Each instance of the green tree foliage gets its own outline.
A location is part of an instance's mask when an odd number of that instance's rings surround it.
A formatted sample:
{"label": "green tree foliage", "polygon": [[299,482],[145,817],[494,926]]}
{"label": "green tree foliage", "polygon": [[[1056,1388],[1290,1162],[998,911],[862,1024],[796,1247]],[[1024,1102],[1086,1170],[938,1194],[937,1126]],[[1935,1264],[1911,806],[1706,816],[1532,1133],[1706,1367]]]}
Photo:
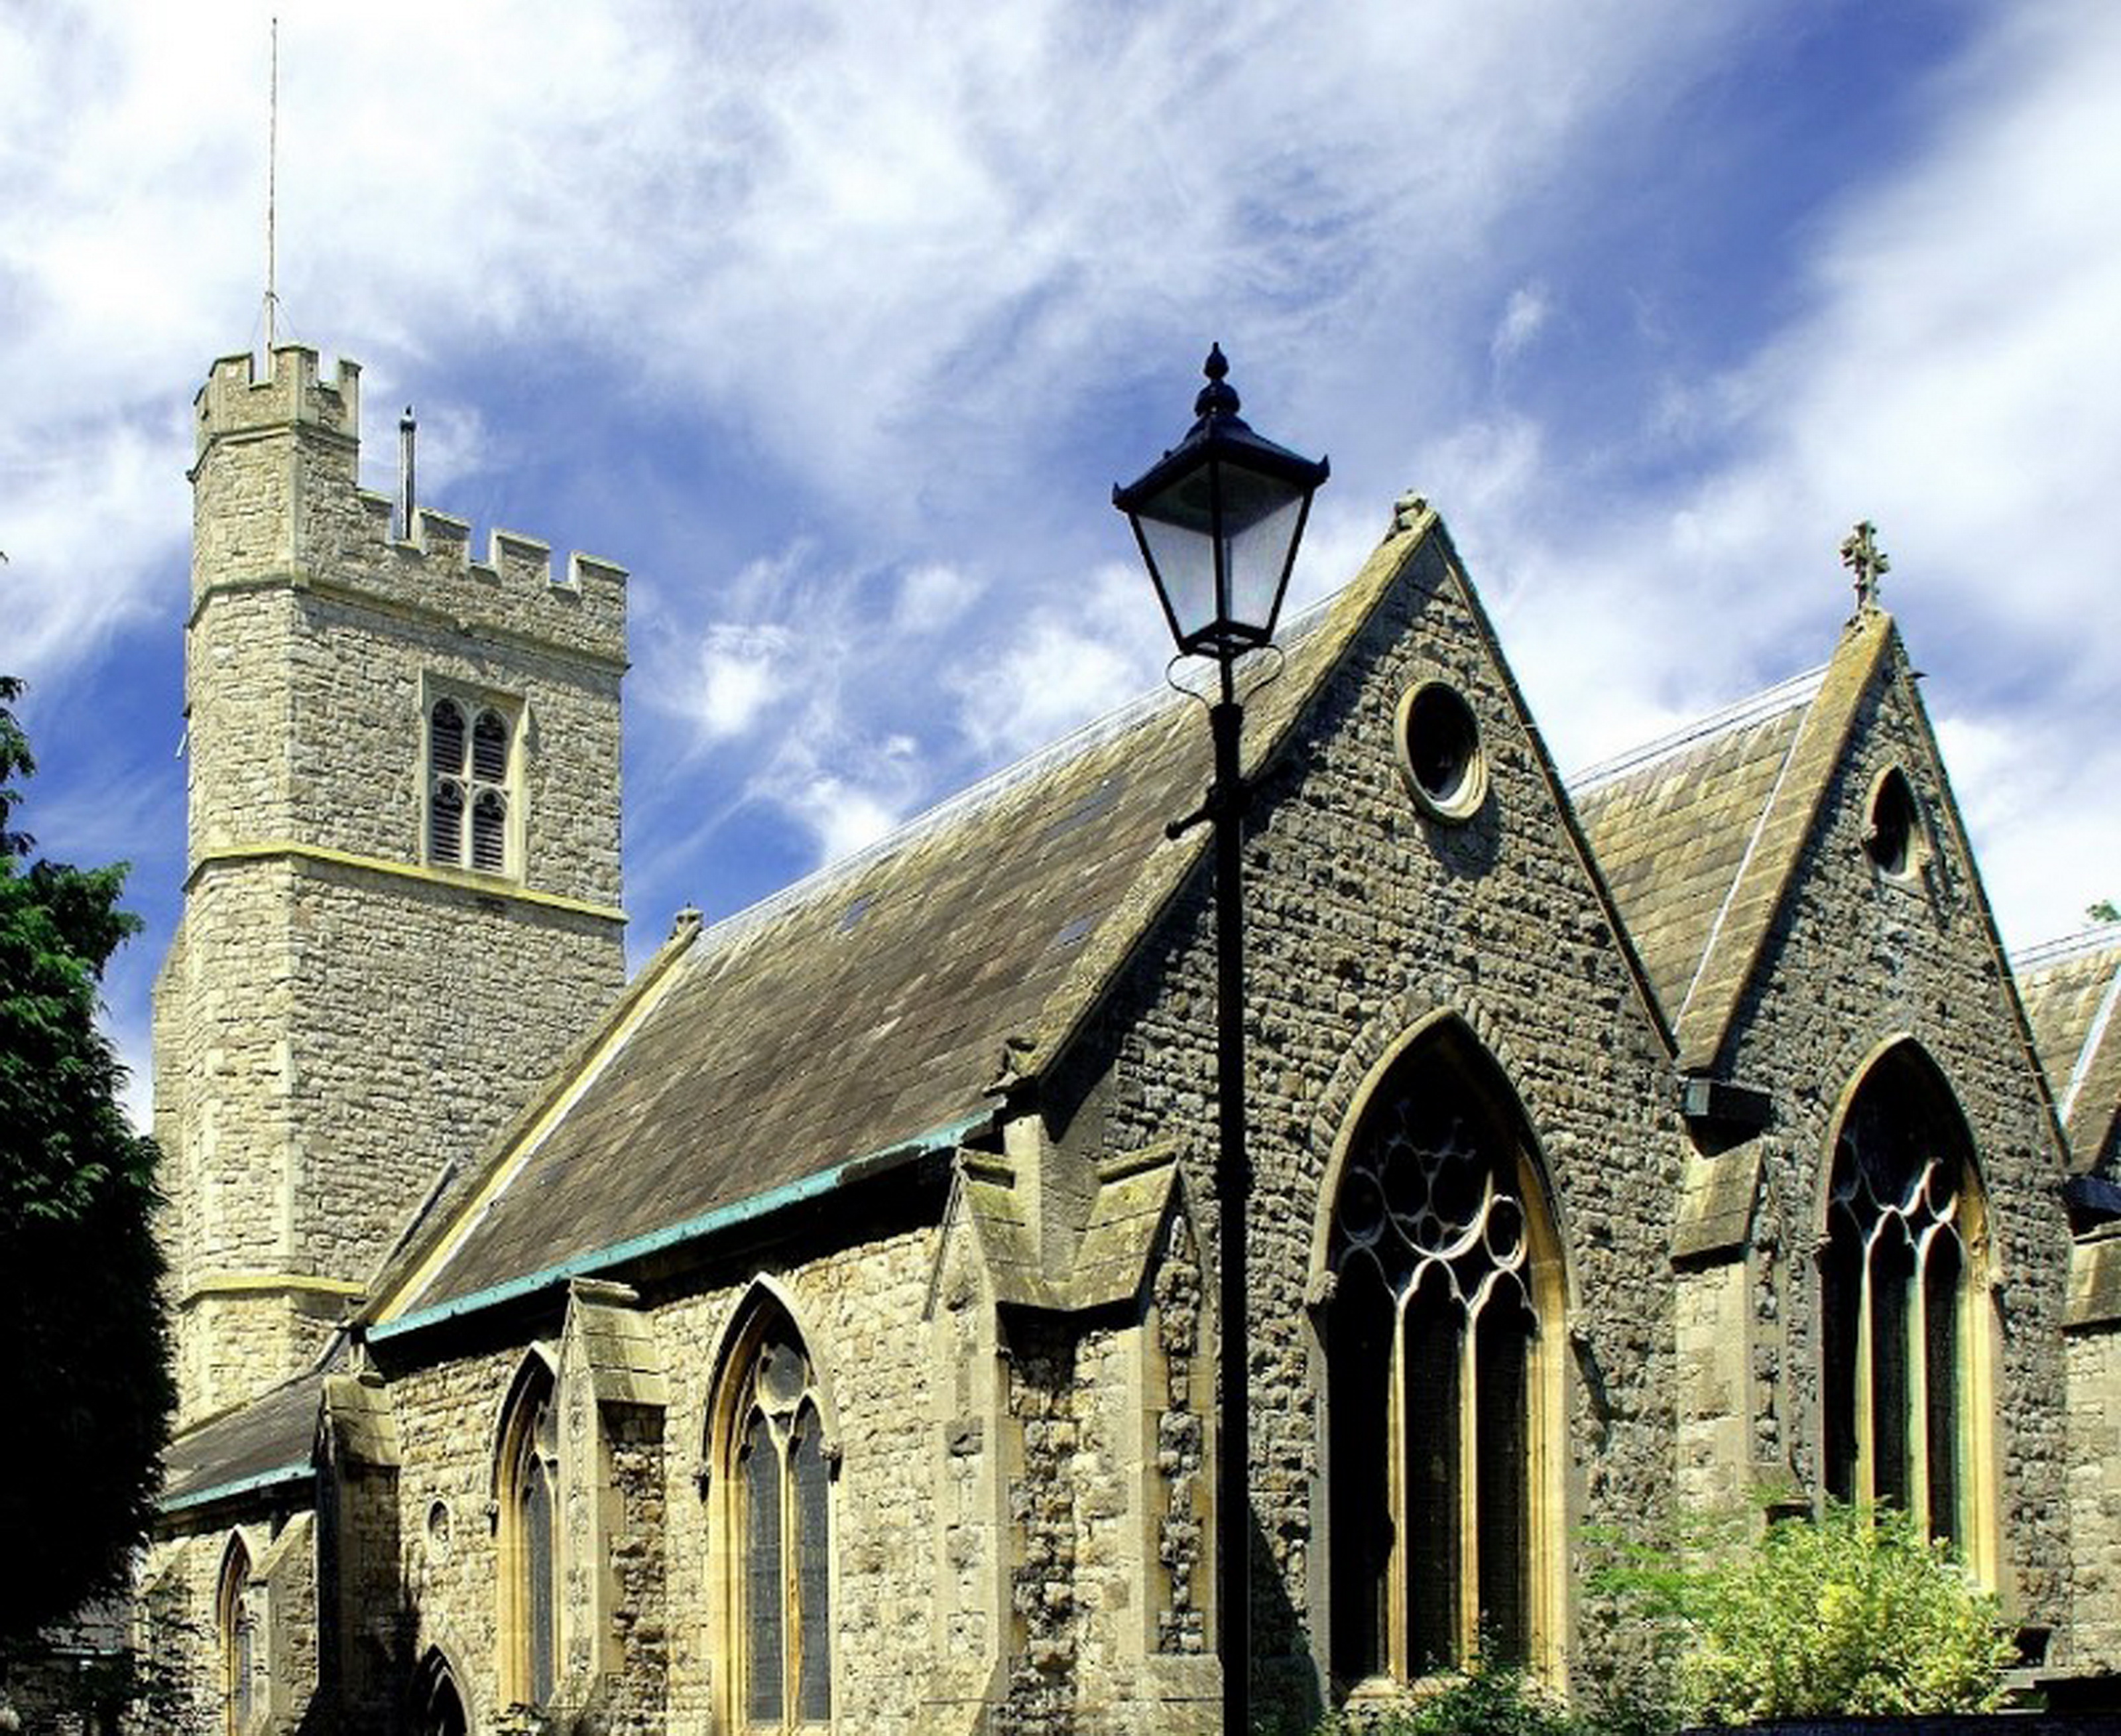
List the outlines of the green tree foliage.
{"label": "green tree foliage", "polygon": [[102,971],[114,950],[139,924],[118,905],[124,866],[86,870],[32,857],[33,840],[12,825],[34,759],[12,710],[21,683],[0,676],[0,1535],[7,1540],[7,1570],[0,1574],[0,1643],[21,1640],[120,1585],[150,1521],[173,1394],[159,1286],[162,1264],[153,1237],[155,1146],[131,1129],[115,1099],[124,1071],[94,1021]]}
{"label": "green tree foliage", "polygon": [[1680,1551],[1634,1550],[1598,1580],[1634,1604],[1638,1616],[1663,1625],[1674,1663],[1673,1700],[1685,1723],[1735,1725],[1777,1719],[1842,1716],[1925,1715],[1994,1710],[2016,1650],[1994,1597],[1981,1591],[1948,1550],[1906,1513],[1830,1505],[1819,1518],[1777,1520],[1754,1542],[1697,1539]]}
{"label": "green tree foliage", "polygon": [[2086,908],[2087,919],[2095,923],[2121,922],[2121,908],[2112,899],[2099,899]]}

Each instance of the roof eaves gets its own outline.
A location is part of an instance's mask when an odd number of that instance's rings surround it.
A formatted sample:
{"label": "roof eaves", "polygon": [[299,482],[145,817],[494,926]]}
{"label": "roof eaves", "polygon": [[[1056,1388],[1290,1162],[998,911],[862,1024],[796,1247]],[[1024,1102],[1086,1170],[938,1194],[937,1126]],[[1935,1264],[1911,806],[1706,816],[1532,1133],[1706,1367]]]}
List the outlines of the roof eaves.
{"label": "roof eaves", "polygon": [[991,1107],[887,1147],[662,1228],[581,1253],[520,1276],[370,1325],[364,1334],[370,1343],[390,1342],[437,1325],[506,1304],[580,1277],[613,1269],[650,1256],[712,1239],[734,1230],[753,1226],[784,1210],[958,1145],[986,1127],[995,1113]]}
{"label": "roof eaves", "polygon": [[287,1485],[306,1482],[314,1476],[314,1466],[308,1458],[158,1502],[158,1512],[170,1516],[205,1507],[226,1500]]}

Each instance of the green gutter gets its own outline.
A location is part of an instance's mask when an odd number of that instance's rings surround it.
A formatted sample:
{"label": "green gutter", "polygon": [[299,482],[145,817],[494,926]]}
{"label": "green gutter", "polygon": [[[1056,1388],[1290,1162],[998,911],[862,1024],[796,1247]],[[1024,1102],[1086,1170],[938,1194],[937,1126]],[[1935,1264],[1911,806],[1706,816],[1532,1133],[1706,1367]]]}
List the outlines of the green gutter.
{"label": "green gutter", "polygon": [[165,1515],[179,1513],[234,1496],[284,1483],[308,1481],[314,1474],[314,1468],[308,1458],[158,1503],[158,1510]]}
{"label": "green gutter", "polygon": [[526,1276],[366,1328],[365,1338],[372,1343],[392,1339],[527,1296],[566,1281],[752,1224],[792,1206],[830,1193],[847,1184],[960,1143],[965,1136],[991,1119],[995,1111],[986,1109],[919,1134],[913,1138],[660,1230],[573,1257]]}

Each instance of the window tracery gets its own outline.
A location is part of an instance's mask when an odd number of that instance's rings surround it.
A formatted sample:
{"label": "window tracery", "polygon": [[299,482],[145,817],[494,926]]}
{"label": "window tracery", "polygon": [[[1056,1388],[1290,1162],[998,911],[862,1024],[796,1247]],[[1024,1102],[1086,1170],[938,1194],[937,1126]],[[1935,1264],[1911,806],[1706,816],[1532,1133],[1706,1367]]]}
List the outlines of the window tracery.
{"label": "window tracery", "polygon": [[1475,1652],[1517,1664],[1544,1664],[1542,1590],[1534,1562],[1552,1561],[1553,1514],[1540,1470],[1557,1406],[1548,1393],[1560,1302],[1555,1246],[1522,1139],[1489,1092],[1474,1088],[1457,1044],[1439,1038],[1400,1064],[1368,1105],[1348,1150],[1333,1207],[1328,1257],[1335,1282],[1326,1322],[1331,1508],[1331,1668],[1344,1686],[1385,1674],[1403,1680],[1467,1663]]}
{"label": "window tracery", "polygon": [[1844,1113],[1828,1183],[1826,1236],[1820,1253],[1825,1488],[1842,1501],[1889,1503],[1923,1517],[1932,1536],[1980,1555],[1974,1431],[1985,1380],[1975,1275],[1983,1256],[1983,1205],[1969,1140],[1943,1084],[1905,1048],[1890,1052],[1866,1077]]}
{"label": "window tracery", "polygon": [[827,1723],[832,1716],[830,1447],[826,1433],[826,1407],[817,1371],[792,1323],[779,1307],[764,1304],[732,1364],[732,1382],[720,1410],[722,1523],[730,1542],[726,1636],[734,1678],[734,1710],[740,1722],[753,1729],[781,1729]]}

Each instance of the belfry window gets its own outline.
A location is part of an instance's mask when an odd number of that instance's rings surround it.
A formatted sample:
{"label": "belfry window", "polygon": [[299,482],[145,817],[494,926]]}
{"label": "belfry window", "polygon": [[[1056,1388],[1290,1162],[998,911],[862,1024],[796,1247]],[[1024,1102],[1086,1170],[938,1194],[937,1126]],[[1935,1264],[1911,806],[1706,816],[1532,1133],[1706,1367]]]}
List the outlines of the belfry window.
{"label": "belfry window", "polygon": [[1976,1429],[1988,1409],[1978,1272],[1984,1256],[1983,1206],[1968,1134],[1946,1085],[1910,1045],[1902,1044],[1875,1065],[1850,1100],[1834,1149],[1820,1259],[1825,1487],[1842,1501],[1890,1504],[1923,1517],[1932,1537],[1953,1543],[1979,1564],[1983,1556]]}
{"label": "belfry window", "polygon": [[552,1379],[542,1359],[533,1356],[519,1379],[501,1430],[496,1486],[500,1570],[501,1661],[504,1701],[515,1705],[543,1706],[556,1686],[558,1654],[556,1540],[557,1429]]}
{"label": "belfry window", "polygon": [[822,1396],[812,1363],[785,1313],[767,1304],[746,1336],[719,1415],[718,1486],[725,1491],[720,1521],[730,1540],[726,1631],[734,1671],[734,1721],[753,1729],[781,1729],[829,1723],[832,1714],[829,1462]]}
{"label": "belfry window", "polygon": [[1401,1060],[1370,1100],[1348,1149],[1332,1212],[1328,1255],[1336,1281],[1326,1316],[1331,1671],[1344,1688],[1376,1677],[1405,1680],[1466,1664],[1475,1654],[1543,1668],[1551,1665],[1550,1565],[1559,1558],[1557,1504],[1545,1487],[1558,1402],[1552,1395],[1561,1287],[1555,1243],[1525,1140],[1468,1039],[1449,1029]]}
{"label": "belfry window", "polygon": [[216,1621],[223,1729],[226,1736],[239,1736],[249,1727],[255,1705],[255,1624],[245,1596],[252,1571],[249,1552],[240,1537],[231,1538],[224,1557],[216,1601]]}
{"label": "belfry window", "polygon": [[433,700],[427,712],[426,854],[430,863],[495,875],[511,872],[510,819],[514,730],[510,718],[495,706],[445,694]]}

